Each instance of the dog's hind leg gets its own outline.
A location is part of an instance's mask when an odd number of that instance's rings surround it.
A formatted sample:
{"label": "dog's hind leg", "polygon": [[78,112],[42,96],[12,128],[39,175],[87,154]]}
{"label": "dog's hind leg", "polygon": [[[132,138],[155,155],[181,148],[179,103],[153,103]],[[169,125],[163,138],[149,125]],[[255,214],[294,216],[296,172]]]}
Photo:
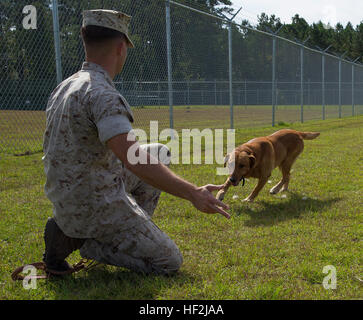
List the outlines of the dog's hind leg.
{"label": "dog's hind leg", "polygon": [[296,154],[298,155],[291,156],[288,158],[281,164],[280,169],[282,173],[282,178],[277,185],[272,188],[271,187],[270,193],[273,194],[277,194],[281,189],[281,192],[287,191],[288,189],[290,178],[290,172],[293,164],[300,153]]}
{"label": "dog's hind leg", "polygon": [[286,182],[288,183],[288,182],[284,180],[284,176],[275,186],[270,189],[270,194],[277,194],[279,192]]}
{"label": "dog's hind leg", "polygon": [[293,164],[296,158],[296,157],[292,159],[287,159],[281,164],[280,169],[282,173],[282,178],[277,185],[270,189],[270,194],[276,194],[281,191],[287,191],[290,179],[290,171]]}
{"label": "dog's hind leg", "polygon": [[283,182],[283,186],[282,187],[281,192],[287,191],[290,179],[290,171],[293,163],[290,164],[285,166],[282,169],[283,179],[282,177]]}
{"label": "dog's hind leg", "polygon": [[297,158],[302,152],[304,148],[303,140],[301,138],[296,141],[295,150],[292,151],[285,159],[280,165],[279,167],[282,173],[282,178],[277,185],[270,189],[270,193],[272,194],[276,194],[279,192],[287,191],[288,189],[290,178],[290,173],[292,166],[296,160]]}
{"label": "dog's hind leg", "polygon": [[282,173],[282,177],[280,181],[273,187],[270,190],[270,194],[276,194],[281,191],[285,191],[288,189],[288,186],[290,178],[290,171],[293,163],[294,162],[288,159],[287,159],[280,165],[279,169],[280,169]]}

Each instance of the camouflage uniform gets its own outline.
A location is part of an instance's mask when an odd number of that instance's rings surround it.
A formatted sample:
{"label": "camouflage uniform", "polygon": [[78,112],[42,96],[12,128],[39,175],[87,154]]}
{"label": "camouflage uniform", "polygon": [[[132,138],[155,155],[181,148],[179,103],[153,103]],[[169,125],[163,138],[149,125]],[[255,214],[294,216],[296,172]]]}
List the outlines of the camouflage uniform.
{"label": "camouflage uniform", "polygon": [[[85,61],[80,71],[61,83],[51,94],[46,110],[47,124],[44,136],[44,166],[46,175],[45,194],[53,204],[54,218],[57,224],[67,236],[75,238],[88,238],[80,250],[82,256],[113,265],[122,266],[145,272],[169,273],[178,270],[182,262],[181,255],[175,243],[152,222],[151,218],[160,196],[160,191],[143,182],[125,168],[122,163],[105,144],[107,140],[119,134],[128,133],[132,128],[133,117],[131,109],[127,102],[117,90],[107,72],[99,65]],[[159,144],[141,146],[144,148],[159,149],[167,147]],[[161,159],[167,165],[170,159]]]}

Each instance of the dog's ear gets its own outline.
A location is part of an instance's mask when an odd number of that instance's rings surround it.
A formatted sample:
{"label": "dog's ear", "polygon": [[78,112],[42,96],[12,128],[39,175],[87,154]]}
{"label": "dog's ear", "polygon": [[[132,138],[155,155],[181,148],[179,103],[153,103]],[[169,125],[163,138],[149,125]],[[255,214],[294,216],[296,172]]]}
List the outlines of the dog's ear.
{"label": "dog's ear", "polygon": [[226,154],[225,158],[224,159],[224,167],[226,167],[226,165],[230,157],[230,154]]}
{"label": "dog's ear", "polygon": [[255,166],[256,162],[256,158],[252,155],[247,156],[249,157],[250,165],[250,169],[251,169]]}

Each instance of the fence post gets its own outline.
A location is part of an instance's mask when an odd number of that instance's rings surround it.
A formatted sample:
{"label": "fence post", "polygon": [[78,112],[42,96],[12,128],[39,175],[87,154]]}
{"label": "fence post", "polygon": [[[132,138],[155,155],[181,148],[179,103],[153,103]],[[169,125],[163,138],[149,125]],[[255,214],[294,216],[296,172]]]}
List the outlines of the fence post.
{"label": "fence post", "polygon": [[160,110],[161,102],[161,92],[160,83],[160,79],[158,79],[158,102],[159,108]]}
{"label": "fence post", "polygon": [[171,50],[171,31],[170,10],[170,0],[166,0],[166,30],[167,52],[167,56],[168,78],[168,86],[169,108],[169,118],[170,128],[172,129],[174,128],[173,109],[173,98],[172,77],[172,71]]}
{"label": "fence post", "polygon": [[273,36],[272,61],[272,125],[274,128],[275,124],[275,117],[276,99],[276,87],[275,83],[276,73],[276,65],[275,67],[276,61],[276,38],[277,37]]}
{"label": "fence post", "polygon": [[52,7],[53,27],[54,40],[55,50],[56,70],[57,85],[58,84],[63,81],[62,80],[62,71],[61,60],[60,39],[59,26],[58,5],[58,1],[56,0],[52,0]]}
{"label": "fence post", "polygon": [[228,36],[229,56],[229,91],[230,111],[230,129],[233,129],[234,127],[233,100],[233,87],[232,80],[233,82],[232,75],[232,21],[229,21]]}
{"label": "fence post", "polygon": [[[301,110],[300,115],[301,123],[305,122],[304,121],[304,88],[303,84],[304,76],[304,46],[306,42],[310,39],[310,35],[308,38],[304,40],[301,44],[300,51],[300,94]],[[309,92],[309,87],[308,90]]]}
{"label": "fence post", "polygon": [[322,119],[325,120],[325,54],[332,45],[330,45],[324,50],[323,50],[317,46],[316,47],[321,51],[322,57]]}
{"label": "fence post", "polygon": [[354,116],[354,85],[355,87],[354,80],[354,75],[355,77],[354,73],[355,69],[354,71],[354,64],[352,64],[352,116]]}
{"label": "fence post", "polygon": [[304,112],[303,107],[303,97],[304,93],[303,88],[303,82],[304,64],[304,50],[303,46],[301,46],[300,51],[300,59],[301,64],[300,68],[301,72],[300,79],[300,97],[301,107],[300,118],[302,124],[304,122],[303,113]]}
{"label": "fence post", "polygon": [[355,114],[355,82],[355,66],[354,64],[362,57],[360,56],[353,61],[352,66],[352,116],[356,115]]}
{"label": "fence post", "polygon": [[322,119],[325,120],[325,53],[322,53]]}
{"label": "fence post", "polygon": [[341,66],[342,60],[346,54],[348,52],[344,52],[339,58],[339,118],[343,117],[342,116],[342,100],[341,83],[342,85],[341,76]]}
{"label": "fence post", "polygon": [[189,107],[190,105],[190,83],[188,79],[187,81],[187,103]]}
{"label": "fence post", "polygon": [[230,111],[230,129],[233,129],[234,127],[233,100],[233,85],[232,80],[233,82],[232,75],[232,26],[233,20],[241,10],[243,8],[241,7],[231,18],[227,18],[222,12],[221,14],[228,22],[228,37],[229,57],[229,91]]}
{"label": "fence post", "polygon": [[214,80],[214,98],[215,104],[217,107],[217,82],[215,78]]}
{"label": "fence post", "polygon": [[274,32],[270,29],[267,26],[267,28],[272,35],[273,42],[272,47],[272,125],[274,128],[275,124],[275,115],[277,96],[276,89],[276,37],[280,31],[284,26],[283,24],[276,32]]}
{"label": "fence post", "polygon": [[339,59],[339,74],[338,91],[339,107],[339,118],[341,118],[341,106],[342,108],[341,103],[341,59]]}
{"label": "fence post", "polygon": [[308,79],[308,85],[307,92],[308,90],[307,104],[309,105],[313,104],[311,102],[311,81],[309,77]]}

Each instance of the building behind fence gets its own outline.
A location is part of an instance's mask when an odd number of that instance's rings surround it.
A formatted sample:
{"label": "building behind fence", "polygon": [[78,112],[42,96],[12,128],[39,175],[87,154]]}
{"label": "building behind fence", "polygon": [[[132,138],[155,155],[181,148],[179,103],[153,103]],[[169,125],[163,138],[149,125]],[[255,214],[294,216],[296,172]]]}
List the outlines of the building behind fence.
{"label": "building behind fence", "polygon": [[114,79],[115,85],[135,109],[135,127],[146,127],[149,120],[159,120],[159,128],[205,127],[234,128],[241,126],[274,125],[280,122],[290,122],[350,116],[363,113],[363,65],[291,41],[272,34],[245,27],[220,17],[209,14],[170,0],[92,0],[55,0],[35,1],[31,7],[25,0],[2,0],[0,6],[1,35],[0,40],[0,152],[20,154],[42,150],[42,137],[45,124],[45,110],[48,97],[57,84],[79,70],[84,59],[82,42],[79,36],[83,10],[101,8],[118,10],[132,15],[131,34],[136,48],[130,50],[123,72]]}

